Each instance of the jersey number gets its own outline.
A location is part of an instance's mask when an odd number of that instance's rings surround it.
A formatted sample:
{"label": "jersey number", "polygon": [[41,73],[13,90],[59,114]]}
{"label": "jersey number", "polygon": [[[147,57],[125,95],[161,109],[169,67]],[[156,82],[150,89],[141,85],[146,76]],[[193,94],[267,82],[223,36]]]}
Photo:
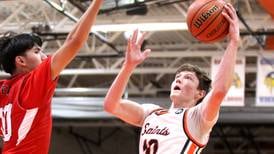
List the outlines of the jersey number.
{"label": "jersey number", "polygon": [[11,126],[11,114],[12,104],[9,104],[7,105],[2,108],[0,108],[0,116],[2,124],[1,130],[3,135],[3,140],[5,141],[9,141],[12,133]]}
{"label": "jersey number", "polygon": [[146,140],[144,140],[143,149],[143,150],[145,153],[146,154],[156,154],[156,153],[158,149],[158,141],[156,139],[152,139],[148,141]]}

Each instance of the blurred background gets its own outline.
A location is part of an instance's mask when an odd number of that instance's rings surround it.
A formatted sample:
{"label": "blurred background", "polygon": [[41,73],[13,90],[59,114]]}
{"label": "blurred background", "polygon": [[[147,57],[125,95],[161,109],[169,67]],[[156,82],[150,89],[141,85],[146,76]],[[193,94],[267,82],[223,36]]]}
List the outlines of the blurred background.
{"label": "blurred background", "polygon": [[[118,72],[123,62],[124,53],[128,38],[132,31],[137,28],[142,31],[149,31],[142,48],[151,48],[152,52],[147,60],[137,68],[131,78],[126,91],[123,97],[142,103],[155,103],[167,108],[170,106],[169,93],[176,69],[183,63],[190,63],[198,65],[211,75],[216,71],[220,57],[226,48],[227,40],[225,39],[216,43],[205,44],[198,41],[192,37],[187,28],[186,21],[187,9],[194,0],[105,0],[97,19],[96,24],[92,30],[88,41],[74,60],[62,73],[53,100],[53,112],[54,122],[50,154],[138,154],[138,149],[140,129],[128,125],[103,111],[103,98]],[[233,85],[223,104],[218,122],[212,132],[208,145],[202,153],[207,154],[274,154],[274,95],[272,89],[274,85],[274,36],[274,24],[273,20],[274,14],[274,0],[226,0],[235,6],[239,18],[241,33],[241,40]],[[0,0],[0,34],[10,30],[17,33],[26,32],[35,32],[44,39],[43,49],[48,54],[53,53],[61,46],[72,27],[92,1],[90,0]],[[4,72],[0,72],[0,79],[8,77]]]}

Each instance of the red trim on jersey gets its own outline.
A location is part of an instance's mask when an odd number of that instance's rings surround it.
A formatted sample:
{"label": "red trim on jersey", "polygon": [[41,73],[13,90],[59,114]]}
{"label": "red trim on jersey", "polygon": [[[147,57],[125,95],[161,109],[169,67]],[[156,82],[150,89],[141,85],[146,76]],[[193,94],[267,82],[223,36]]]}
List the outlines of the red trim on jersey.
{"label": "red trim on jersey", "polygon": [[200,143],[195,139],[194,138],[191,134],[189,130],[188,131],[187,119],[187,115],[188,109],[186,109],[185,113],[184,111],[183,122],[183,128],[188,138],[194,143],[201,148],[205,147],[206,145],[207,144],[202,144]]}
{"label": "red trim on jersey", "polygon": [[153,110],[148,114],[148,116],[147,117],[154,113],[155,112],[162,110],[166,110],[162,108],[158,108]]}
{"label": "red trim on jersey", "polygon": [[168,113],[168,110],[166,109],[161,109],[163,110],[158,110],[154,112],[157,116],[158,116]]}
{"label": "red trim on jersey", "polygon": [[198,148],[198,147],[195,143],[191,143],[190,147],[187,153],[188,154],[194,154]]}

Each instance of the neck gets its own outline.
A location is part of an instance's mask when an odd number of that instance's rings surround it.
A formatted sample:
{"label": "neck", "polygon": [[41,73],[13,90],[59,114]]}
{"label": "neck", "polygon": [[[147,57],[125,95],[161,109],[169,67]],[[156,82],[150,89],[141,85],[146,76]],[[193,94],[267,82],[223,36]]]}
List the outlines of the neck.
{"label": "neck", "polygon": [[12,74],[12,76],[15,76],[19,74],[25,73],[29,72],[24,69],[16,69]]}
{"label": "neck", "polygon": [[190,108],[194,106],[195,106],[196,102],[194,100],[192,101],[178,101],[174,100],[173,99],[171,108]]}

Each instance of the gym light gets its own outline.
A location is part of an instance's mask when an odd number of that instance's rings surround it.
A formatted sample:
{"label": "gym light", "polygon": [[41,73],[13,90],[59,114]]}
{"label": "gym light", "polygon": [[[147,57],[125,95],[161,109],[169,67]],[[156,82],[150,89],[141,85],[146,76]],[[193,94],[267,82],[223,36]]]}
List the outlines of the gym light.
{"label": "gym light", "polygon": [[184,22],[179,22],[175,23],[171,22],[173,23],[145,23],[127,24],[115,24],[101,25],[97,25],[93,26],[92,31],[97,32],[120,32],[131,31],[135,29],[139,29],[141,31],[164,31],[187,30],[187,24]]}

